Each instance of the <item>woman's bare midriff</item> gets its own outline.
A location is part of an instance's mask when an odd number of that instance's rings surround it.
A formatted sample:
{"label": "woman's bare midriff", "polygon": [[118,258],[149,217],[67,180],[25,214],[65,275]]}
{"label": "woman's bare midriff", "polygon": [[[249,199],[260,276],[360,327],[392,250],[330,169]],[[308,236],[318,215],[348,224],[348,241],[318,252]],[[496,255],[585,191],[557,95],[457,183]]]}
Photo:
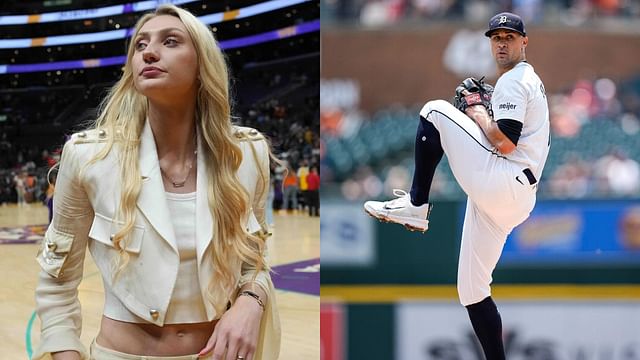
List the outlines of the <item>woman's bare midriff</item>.
{"label": "woman's bare midriff", "polygon": [[196,354],[204,348],[213,331],[217,321],[198,323],[172,324],[166,324],[162,327],[146,323],[131,323],[116,320],[103,316],[99,333],[96,339],[97,344],[103,347],[127,354],[157,356],[175,356]]}

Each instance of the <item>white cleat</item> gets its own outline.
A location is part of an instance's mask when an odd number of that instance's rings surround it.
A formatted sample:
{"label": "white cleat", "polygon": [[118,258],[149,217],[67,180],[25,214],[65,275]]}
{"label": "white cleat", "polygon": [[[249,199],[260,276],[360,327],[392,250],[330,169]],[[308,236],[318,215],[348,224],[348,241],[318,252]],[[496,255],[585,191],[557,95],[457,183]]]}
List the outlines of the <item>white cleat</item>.
{"label": "white cleat", "polygon": [[398,198],[388,201],[383,202],[375,201],[367,201],[364,205],[365,212],[371,216],[381,221],[397,223],[402,225],[412,231],[418,231],[425,232],[428,228],[428,219],[432,206],[431,204],[426,204],[419,206],[414,206],[411,202],[409,194],[403,190],[398,189],[394,189],[393,192]]}

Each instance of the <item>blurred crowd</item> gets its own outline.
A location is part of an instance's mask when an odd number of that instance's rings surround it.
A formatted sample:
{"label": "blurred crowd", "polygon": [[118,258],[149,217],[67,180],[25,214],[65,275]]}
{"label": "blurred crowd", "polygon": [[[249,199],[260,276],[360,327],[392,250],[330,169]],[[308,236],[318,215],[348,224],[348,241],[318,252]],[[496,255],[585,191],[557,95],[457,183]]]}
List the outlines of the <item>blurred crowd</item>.
{"label": "blurred crowd", "polygon": [[[617,149],[592,161],[586,161],[577,153],[571,153],[564,155],[564,162],[551,171],[546,171],[541,182],[539,193],[540,197],[559,199],[568,199],[640,197],[640,164],[637,160],[629,158],[624,152]],[[339,184],[339,190],[344,198],[352,201],[368,199],[391,195],[394,189],[410,189],[414,170],[411,164],[405,163],[401,165],[390,165],[385,168],[384,175],[377,170],[368,165],[359,166],[353,175]],[[464,196],[461,190],[450,174],[450,169],[439,165],[434,177],[431,192],[432,198],[447,199],[458,199]]]}
{"label": "blurred crowd", "polygon": [[592,122],[603,121],[612,121],[611,126],[620,127],[627,135],[635,135],[640,129],[640,78],[626,83],[622,86],[607,78],[599,78],[594,80],[580,79],[567,91],[549,95],[549,105],[553,135],[564,138],[572,138],[579,136],[582,127]]}
{"label": "blurred crowd", "polygon": [[28,203],[47,203],[49,191],[53,185],[48,183],[46,169],[40,168],[38,169],[26,166],[22,169],[16,170],[8,170],[4,169],[0,170],[0,205],[5,206],[12,203],[21,206]]}
{"label": "blurred crowd", "polygon": [[0,120],[3,124],[10,125],[18,125],[50,123],[57,118],[60,114],[57,110],[66,108],[75,100],[78,95],[77,90],[73,95],[69,94],[70,88],[63,91],[34,91],[30,92],[29,96],[25,96],[24,91],[5,91],[0,94],[0,100],[2,117]]}
{"label": "blurred crowd", "polygon": [[[640,130],[640,78],[620,86],[610,79],[602,78],[594,80],[581,79],[565,92],[553,95],[549,98],[551,117],[552,132],[556,143],[577,142],[590,142],[591,151],[578,151],[572,148],[563,154],[561,161],[548,175],[547,193],[554,197],[579,198],[590,196],[640,196],[640,153],[635,140]],[[589,128],[597,128],[598,132],[591,134]],[[602,141],[605,137],[610,141]]]}
{"label": "blurred crowd", "polygon": [[22,205],[26,203],[39,202],[45,201],[49,185],[47,181],[47,173],[50,168],[55,165],[59,158],[59,153],[50,153],[47,149],[41,150],[39,146],[35,145],[14,144],[7,136],[6,132],[0,132],[0,204],[5,205],[9,203],[15,203]]}
{"label": "blurred crowd", "polygon": [[[640,133],[640,77],[619,82],[605,78],[581,79],[564,91],[548,95],[552,135],[550,152],[538,193],[540,197],[562,199],[640,197],[640,148],[637,140]],[[381,163],[360,163],[343,179],[333,177],[332,170],[325,160],[327,187],[340,193],[345,198],[353,201],[390,195],[395,188],[410,189],[413,173],[413,158],[412,147],[407,146],[404,153]],[[323,140],[336,139],[347,139],[358,135],[359,129],[368,119],[352,109],[348,110],[323,112],[323,118],[330,120],[323,127]],[[462,198],[464,194],[453,178],[445,157],[435,173],[432,194],[435,198],[453,199]],[[411,113],[410,109],[390,109],[384,111]]]}
{"label": "blurred crowd", "polygon": [[587,23],[593,19],[613,16],[632,19],[640,16],[640,4],[633,0],[554,0],[550,1],[536,0],[354,0],[321,0],[323,12],[323,20],[339,22],[357,22],[365,26],[374,26],[444,19],[450,20],[471,21],[487,18],[498,12],[505,11],[511,11],[517,13],[523,17],[526,23],[540,23],[552,18],[558,18],[560,14],[564,14],[559,18],[566,25],[578,26]]}
{"label": "blurred crowd", "polygon": [[[286,74],[275,72],[255,78],[248,78],[237,80],[249,84],[255,94],[242,88],[242,96],[238,98],[245,101],[247,105],[237,104],[235,122],[241,125],[257,128],[267,136],[273,148],[274,155],[281,160],[281,165],[273,166],[270,199],[273,209],[294,212],[307,212],[312,216],[319,216],[319,164],[320,160],[318,76],[292,71]],[[7,91],[1,93],[4,113],[11,114],[10,119],[0,120],[0,204],[46,202],[49,185],[47,181],[47,171],[58,162],[62,138],[51,125],[34,132],[34,125],[44,123],[62,113],[74,114],[69,122],[60,128],[69,133],[85,120],[85,113],[98,103],[104,90],[88,92],[82,89],[80,98],[92,101],[84,102],[73,102],[79,91],[37,91],[33,92]],[[32,98],[32,103],[28,104],[25,99]],[[70,111],[75,106],[83,109]],[[287,179],[285,192],[283,185]]]}
{"label": "blurred crowd", "polygon": [[271,203],[274,210],[278,210],[287,213],[308,213],[309,216],[319,216],[320,200],[319,196],[320,180],[317,165],[310,166],[308,160],[303,160],[296,166],[292,166],[289,162],[285,161],[274,167],[272,175],[272,187],[273,195]]}
{"label": "blurred crowd", "polygon": [[547,193],[556,198],[571,198],[576,199],[588,197],[635,197],[640,196],[640,164],[634,159],[629,158],[624,151],[616,149],[594,161],[587,161],[578,153],[573,152],[565,154],[563,162],[545,179],[546,183]]}
{"label": "blurred crowd", "polygon": [[0,131],[0,169],[24,170],[28,171],[40,167],[49,167],[55,164],[57,158],[46,149],[41,149],[38,145],[28,144],[19,144],[13,143],[6,133]]}
{"label": "blurred crowd", "polygon": [[[271,183],[271,195],[270,202],[273,209],[288,212],[307,212],[311,216],[319,216],[319,165],[320,161],[319,106],[317,91],[317,80],[310,79],[307,75],[293,75],[292,86],[284,86],[297,94],[293,96],[282,90],[277,97],[271,96],[262,101],[254,102],[242,110],[242,115],[239,120],[242,125],[256,128],[266,135],[272,147],[273,153],[282,163],[272,166]],[[277,88],[282,85],[283,75],[277,72],[265,80],[268,87]]]}
{"label": "blurred crowd", "polygon": [[312,97],[304,101],[302,107],[297,107],[290,104],[284,104],[281,100],[273,99],[251,108],[241,122],[244,125],[256,128],[269,137],[274,152],[282,159],[296,166],[302,161],[306,160],[316,167],[319,162],[319,120],[318,111],[310,112],[306,109],[318,109],[317,100],[314,106]]}

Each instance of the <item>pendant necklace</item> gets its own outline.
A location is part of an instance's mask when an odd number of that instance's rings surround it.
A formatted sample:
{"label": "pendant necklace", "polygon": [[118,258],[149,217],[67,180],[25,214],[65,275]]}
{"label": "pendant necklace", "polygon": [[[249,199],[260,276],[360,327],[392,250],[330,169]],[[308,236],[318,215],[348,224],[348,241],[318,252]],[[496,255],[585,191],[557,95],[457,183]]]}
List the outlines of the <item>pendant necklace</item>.
{"label": "pendant necklace", "polygon": [[197,148],[194,152],[194,159],[190,162],[188,167],[188,171],[185,177],[182,181],[177,181],[175,180],[164,171],[160,165],[160,168],[161,172],[171,183],[174,188],[180,188],[185,186],[185,184],[189,177],[193,166],[193,162],[197,159]]}

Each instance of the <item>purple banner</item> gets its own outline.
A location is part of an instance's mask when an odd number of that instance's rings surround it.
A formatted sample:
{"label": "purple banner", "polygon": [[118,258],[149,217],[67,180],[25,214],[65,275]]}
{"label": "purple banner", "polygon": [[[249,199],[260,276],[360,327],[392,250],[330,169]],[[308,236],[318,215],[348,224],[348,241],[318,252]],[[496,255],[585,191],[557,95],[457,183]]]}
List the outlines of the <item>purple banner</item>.
{"label": "purple banner", "polygon": [[5,73],[22,73],[42,71],[64,70],[73,69],[80,69],[106,66],[119,65],[124,64],[126,57],[125,55],[98,59],[89,59],[65,61],[46,63],[42,63],[18,65],[8,65]]}
{"label": "purple banner", "polygon": [[252,45],[265,42],[287,38],[319,30],[320,28],[320,21],[318,20],[313,21],[294,26],[289,27],[260,34],[241,38],[224,41],[219,42],[222,49],[230,49]]}

